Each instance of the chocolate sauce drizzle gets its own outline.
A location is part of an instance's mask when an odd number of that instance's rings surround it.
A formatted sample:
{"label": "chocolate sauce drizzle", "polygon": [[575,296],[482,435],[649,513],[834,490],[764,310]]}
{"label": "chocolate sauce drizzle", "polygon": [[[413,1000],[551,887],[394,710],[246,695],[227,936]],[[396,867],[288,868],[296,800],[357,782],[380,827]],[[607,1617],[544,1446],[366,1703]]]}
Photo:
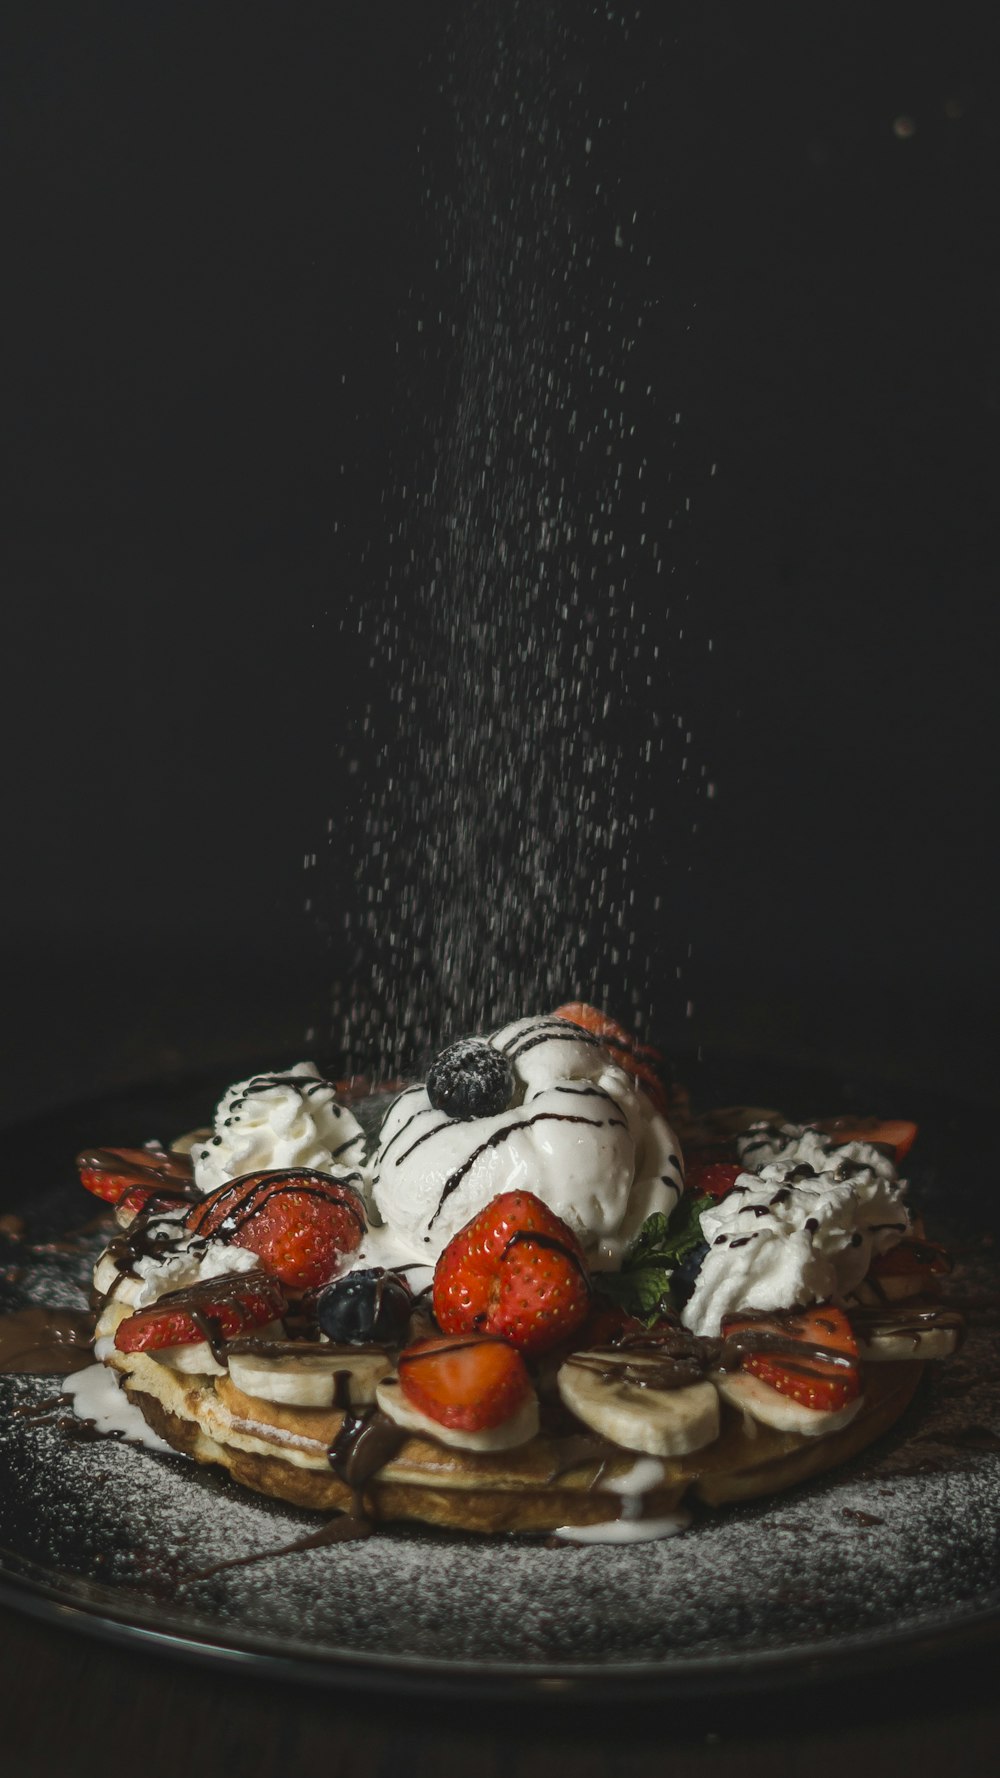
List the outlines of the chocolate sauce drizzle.
{"label": "chocolate sauce drizzle", "polygon": [[281,1316],[285,1306],[284,1294],[278,1281],[261,1267],[247,1272],[203,1279],[194,1284],[158,1297],[155,1304],[156,1313],[182,1312],[188,1315],[209,1347],[217,1363],[224,1366],[229,1342],[222,1329],[220,1318],[210,1311],[218,1307],[228,1306],[242,1313],[245,1309],[248,1287],[256,1293],[270,1293],[274,1300],[274,1318]]}
{"label": "chocolate sauce drizzle", "polygon": [[[126,1230],[114,1237],[105,1250],[104,1257],[110,1259],[117,1269],[118,1274],[108,1291],[102,1294],[94,1292],[94,1305],[99,1309],[114,1297],[121,1284],[128,1278],[136,1278],[135,1263],[137,1259],[146,1257],[158,1260],[177,1250],[178,1237],[183,1234],[183,1225],[175,1220],[166,1220],[152,1211],[145,1211],[136,1216]],[[207,1245],[207,1241],[194,1239],[188,1245],[188,1250],[198,1254]]]}
{"label": "chocolate sauce drizzle", "polygon": [[[316,1171],[290,1168],[249,1173],[226,1182],[201,1200],[205,1213],[191,1217],[190,1226],[198,1231],[208,1222],[212,1226],[206,1231],[214,1239],[230,1243],[256,1217],[260,1214],[274,1197],[290,1191],[328,1203],[339,1203],[355,1224],[362,1238],[367,1231],[361,1191],[354,1181],[362,1178],[358,1171],[339,1179]],[[231,1205],[217,1224],[214,1220],[215,1213],[227,1204]]]}
{"label": "chocolate sauce drizzle", "polygon": [[552,1121],[584,1125],[592,1127],[615,1127],[628,1128],[623,1118],[596,1119],[568,1113],[542,1112],[503,1127],[484,1140],[448,1178],[445,1182],[436,1208],[427,1225],[432,1227],[448,1198],[458,1187],[482,1154],[499,1146],[517,1132],[541,1122]]}
{"label": "chocolate sauce drizzle", "polygon": [[850,1306],[849,1316],[852,1326],[864,1340],[879,1336],[910,1338],[916,1353],[919,1349],[923,1332],[941,1330],[956,1334],[956,1350],[965,1338],[966,1320],[960,1311],[946,1304],[923,1298],[911,1298],[895,1304],[886,1302],[871,1306]]}
{"label": "chocolate sauce drizzle", "polygon": [[502,1046],[500,1053],[514,1060],[541,1044],[551,1041],[578,1041],[591,1047],[601,1047],[600,1040],[589,1032],[567,1020],[553,1017],[533,1024],[529,1029],[519,1031]]}
{"label": "chocolate sauce drizzle", "polygon": [[589,1272],[580,1255],[567,1243],[555,1236],[532,1230],[521,1230],[516,1232],[507,1240],[500,1257],[505,1258],[510,1251],[518,1245],[529,1244],[549,1251],[558,1252],[572,1264],[586,1287],[588,1294],[592,1294],[592,1283]]}
{"label": "chocolate sauce drizzle", "polygon": [[[613,1349],[574,1353],[567,1362],[611,1380],[621,1381],[639,1388],[673,1389],[689,1386],[714,1372],[739,1370],[745,1357],[763,1355],[780,1358],[784,1368],[800,1374],[809,1374],[808,1365],[817,1363],[834,1370],[853,1370],[858,1359],[834,1347],[803,1337],[805,1326],[801,1309],[779,1312],[745,1312],[741,1317],[745,1325],[718,1337],[695,1335],[674,1320],[669,1325],[627,1337]],[[809,1311],[810,1322],[823,1324],[821,1312]]]}
{"label": "chocolate sauce drizzle", "polygon": [[335,1476],[351,1491],[351,1519],[358,1523],[371,1525],[371,1517],[366,1506],[364,1491],[368,1483],[398,1452],[409,1434],[375,1406],[358,1413],[348,1409],[337,1433],[328,1450],[328,1461]]}
{"label": "chocolate sauce drizzle", "polygon": [[149,1161],[134,1161],[131,1152],[127,1158],[120,1152],[106,1147],[81,1151],[75,1160],[80,1171],[95,1171],[111,1174],[141,1189],[153,1191],[159,1199],[177,1201],[198,1201],[201,1195],[194,1183],[192,1163],[189,1156],[169,1154],[165,1151],[149,1151]]}
{"label": "chocolate sauce drizzle", "polygon": [[93,1347],[94,1316],[86,1311],[58,1310],[32,1305],[0,1316],[0,1374],[68,1375],[89,1363]]}
{"label": "chocolate sauce drizzle", "polygon": [[375,1526],[371,1519],[356,1516],[353,1512],[333,1515],[318,1529],[287,1544],[220,1561],[205,1568],[178,1577],[182,1587],[210,1578],[224,1571],[343,1542],[363,1540],[373,1534]]}

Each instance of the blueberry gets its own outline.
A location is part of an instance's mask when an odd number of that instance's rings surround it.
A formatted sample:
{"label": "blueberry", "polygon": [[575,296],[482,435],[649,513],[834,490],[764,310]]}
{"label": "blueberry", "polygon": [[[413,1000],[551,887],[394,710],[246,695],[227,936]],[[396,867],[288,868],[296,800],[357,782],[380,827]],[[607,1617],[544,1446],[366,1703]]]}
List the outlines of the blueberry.
{"label": "blueberry", "polygon": [[513,1092],[513,1072],[509,1061],[484,1038],[469,1038],[457,1041],[439,1054],[429,1070],[426,1087],[431,1106],[456,1119],[469,1119],[496,1115],[507,1108]]}
{"label": "blueberry", "polygon": [[336,1344],[398,1344],[406,1340],[414,1300],[405,1279],[379,1267],[357,1270],[329,1284],[318,1297],[316,1309],[319,1328]]}
{"label": "blueberry", "polygon": [[688,1253],[682,1262],[670,1276],[671,1293],[677,1306],[682,1308],[692,1296],[703,1260],[709,1249],[707,1242],[702,1241]]}

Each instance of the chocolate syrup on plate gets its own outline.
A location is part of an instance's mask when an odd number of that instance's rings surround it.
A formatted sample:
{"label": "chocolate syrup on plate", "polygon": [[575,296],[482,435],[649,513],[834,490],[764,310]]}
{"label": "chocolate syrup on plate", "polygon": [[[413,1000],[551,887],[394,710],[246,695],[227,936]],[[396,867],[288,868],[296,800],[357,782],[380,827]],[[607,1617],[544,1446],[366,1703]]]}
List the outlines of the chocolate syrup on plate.
{"label": "chocolate syrup on plate", "polygon": [[376,1526],[368,1519],[351,1513],[333,1515],[318,1529],[284,1545],[221,1561],[203,1569],[180,1576],[180,1585],[186,1585],[209,1578],[225,1570],[253,1565],[260,1562],[342,1542],[363,1540],[373,1534]]}
{"label": "chocolate syrup on plate", "polygon": [[81,1369],[91,1361],[94,1330],[94,1316],[88,1312],[30,1306],[0,1316],[0,1373],[14,1374],[67,1375]]}

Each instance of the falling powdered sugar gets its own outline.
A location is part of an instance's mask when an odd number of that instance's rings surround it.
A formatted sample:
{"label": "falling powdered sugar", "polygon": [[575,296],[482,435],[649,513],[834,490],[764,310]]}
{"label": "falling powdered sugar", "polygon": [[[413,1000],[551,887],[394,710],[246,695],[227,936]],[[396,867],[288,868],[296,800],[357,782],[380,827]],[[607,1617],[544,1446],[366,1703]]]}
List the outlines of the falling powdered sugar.
{"label": "falling powdered sugar", "polygon": [[433,292],[412,291],[402,334],[422,380],[442,393],[443,426],[404,429],[408,455],[386,497],[385,586],[342,615],[369,644],[368,683],[344,690],[355,697],[324,849],[307,851],[308,906],[346,962],[334,989],[331,1037],[355,1065],[395,1075],[443,1040],[579,997],[620,1010],[638,1032],[685,1019],[687,947],[678,944],[696,833],[711,786],[699,766],[683,688],[685,651],[703,644],[690,609],[692,573],[682,543],[691,492],[672,486],[677,413],[654,384],[660,353],[650,344],[661,284],[651,267],[653,231],[629,197],[629,153],[640,153],[642,106],[655,103],[634,9],[603,8],[591,17],[522,0],[474,1],[449,35],[441,62],[441,126],[423,145],[427,184],[421,232],[436,243]]}

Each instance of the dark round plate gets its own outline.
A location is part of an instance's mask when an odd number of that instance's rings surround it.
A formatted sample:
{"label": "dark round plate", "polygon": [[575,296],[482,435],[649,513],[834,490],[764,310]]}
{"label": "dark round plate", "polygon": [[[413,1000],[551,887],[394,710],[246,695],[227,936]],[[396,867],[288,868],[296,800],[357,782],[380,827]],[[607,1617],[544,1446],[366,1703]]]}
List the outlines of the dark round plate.
{"label": "dark round plate", "polygon": [[[757,1062],[684,1070],[698,1103],[754,1102],[804,1117],[845,1110],[920,1117],[922,1135],[908,1171],[932,1232],[949,1239],[958,1257],[954,1288],[972,1304],[968,1343],[953,1360],[932,1370],[913,1407],[885,1439],[827,1478],[749,1506],[700,1515],[686,1535],[657,1544],[548,1549],[535,1542],[390,1529],[370,1540],[227,1567],[199,1581],[198,1571],[289,1543],[316,1522],[310,1515],[258,1498],[214,1471],[108,1439],[82,1443],[29,1410],[57,1393],[51,1378],[0,1377],[0,1598],[36,1614],[115,1639],[152,1643],[194,1657],[355,1687],[586,1698],[693,1696],[781,1686],[941,1655],[1000,1631],[1000,1340],[995,1185],[984,1161],[989,1118],[972,1106]],[[28,1224],[21,1243],[0,1235],[0,1308],[36,1299],[55,1306],[80,1304],[100,1231],[63,1242],[95,1209],[77,1185],[72,1156],[88,1142],[135,1143],[205,1122],[224,1079],[156,1086],[63,1111],[6,1135],[0,1207]]]}

